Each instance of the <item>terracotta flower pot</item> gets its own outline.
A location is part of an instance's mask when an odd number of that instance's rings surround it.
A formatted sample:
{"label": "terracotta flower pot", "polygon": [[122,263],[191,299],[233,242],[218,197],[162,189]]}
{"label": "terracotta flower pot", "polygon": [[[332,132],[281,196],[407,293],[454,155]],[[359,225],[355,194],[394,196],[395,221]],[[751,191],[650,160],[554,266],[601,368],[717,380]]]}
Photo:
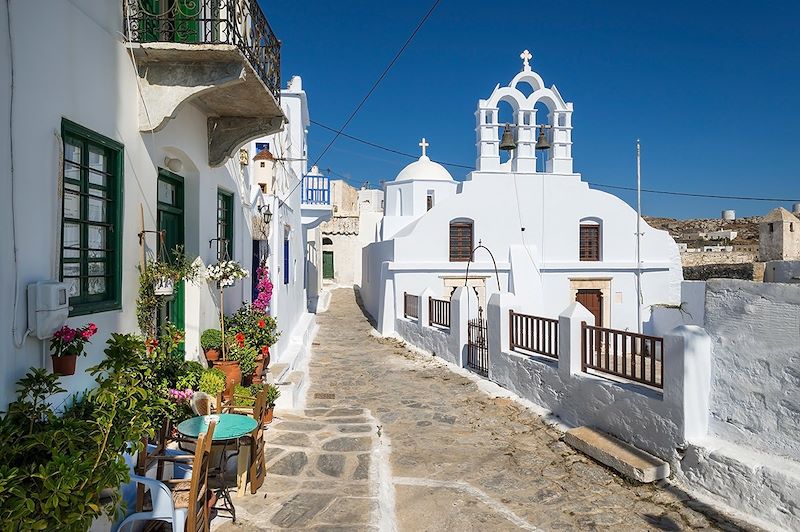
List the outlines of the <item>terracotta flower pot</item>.
{"label": "terracotta flower pot", "polygon": [[270,356],[268,348],[266,354],[259,354],[256,360],[256,367],[253,372],[252,379],[252,383],[257,384],[262,383],[263,377],[264,372],[266,367],[268,367],[270,360]]}
{"label": "terracotta flower pot", "polygon": [[238,361],[227,360],[225,361],[218,361],[215,363],[215,367],[220,369],[226,376],[226,386],[223,394],[225,400],[231,399],[234,389],[237,385],[241,384],[242,376],[240,367]]}
{"label": "terracotta flower pot", "polygon": [[66,354],[61,356],[52,356],[53,373],[57,375],[66,376],[73,375],[75,374],[77,355],[75,354]]}
{"label": "terracotta flower pot", "polygon": [[268,408],[264,417],[262,421],[265,424],[271,423],[273,421],[274,407],[275,406]]}
{"label": "terracotta flower pot", "polygon": [[219,360],[220,356],[219,350],[212,348],[205,350],[205,356],[207,360],[212,366],[214,362],[215,362]]}

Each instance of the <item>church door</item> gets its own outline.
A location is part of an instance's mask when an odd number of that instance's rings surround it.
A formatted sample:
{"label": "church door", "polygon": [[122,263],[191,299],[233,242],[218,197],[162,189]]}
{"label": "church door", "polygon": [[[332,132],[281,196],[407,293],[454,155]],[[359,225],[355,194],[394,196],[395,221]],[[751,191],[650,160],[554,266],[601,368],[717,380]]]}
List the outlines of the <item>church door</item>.
{"label": "church door", "polygon": [[334,251],[323,251],[323,279],[334,279]]}
{"label": "church door", "polygon": [[576,301],[580,303],[595,316],[595,326],[599,327],[603,327],[602,311],[603,303],[603,298],[601,290],[597,289],[578,289],[577,294]]}

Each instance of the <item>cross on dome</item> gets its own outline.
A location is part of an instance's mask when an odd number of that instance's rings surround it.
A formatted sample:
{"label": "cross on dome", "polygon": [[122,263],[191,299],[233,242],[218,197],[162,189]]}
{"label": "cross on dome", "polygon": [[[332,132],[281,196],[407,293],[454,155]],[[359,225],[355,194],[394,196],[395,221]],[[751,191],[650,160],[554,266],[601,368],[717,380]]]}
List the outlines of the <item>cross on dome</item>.
{"label": "cross on dome", "polygon": [[422,157],[426,157],[426,150],[429,145],[429,144],[423,136],[422,141],[418,144],[421,148],[422,152]]}
{"label": "cross on dome", "polygon": [[530,66],[529,62],[532,58],[533,57],[529,50],[525,49],[520,55],[520,57],[523,61],[523,69],[526,70],[530,70]]}

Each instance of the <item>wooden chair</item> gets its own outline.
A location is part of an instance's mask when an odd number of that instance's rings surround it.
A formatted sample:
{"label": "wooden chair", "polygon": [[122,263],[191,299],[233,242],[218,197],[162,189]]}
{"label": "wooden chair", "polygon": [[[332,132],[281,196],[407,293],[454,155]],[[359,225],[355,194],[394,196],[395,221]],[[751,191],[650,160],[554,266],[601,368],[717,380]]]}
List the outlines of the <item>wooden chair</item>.
{"label": "wooden chair", "polygon": [[[208,532],[210,527],[209,504],[209,486],[208,475],[211,459],[211,444],[216,423],[212,422],[205,433],[201,433],[198,438],[195,453],[191,460],[192,470],[190,479],[180,479],[160,481],[131,473],[131,481],[148,488],[150,495],[150,509],[135,512],[127,516],[114,530],[121,530],[137,522],[146,521],[161,521],[170,523],[174,532]],[[179,462],[186,457],[162,456],[157,459]]]}
{"label": "wooden chair", "polygon": [[257,421],[257,426],[250,435],[242,439],[242,448],[239,455],[239,464],[237,464],[237,496],[244,495],[246,484],[245,475],[249,476],[251,494],[255,494],[263,484],[266,473],[266,467],[264,453],[265,447],[263,434],[267,412],[266,385],[255,398],[253,406],[236,406],[235,401],[238,396],[234,395],[231,399],[223,405],[223,412],[249,415]]}

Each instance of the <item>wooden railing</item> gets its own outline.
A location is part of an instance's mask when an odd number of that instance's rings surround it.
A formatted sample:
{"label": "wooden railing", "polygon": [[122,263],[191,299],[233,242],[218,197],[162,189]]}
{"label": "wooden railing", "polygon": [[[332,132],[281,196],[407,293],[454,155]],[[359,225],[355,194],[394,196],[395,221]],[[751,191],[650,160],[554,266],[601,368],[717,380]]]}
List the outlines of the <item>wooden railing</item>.
{"label": "wooden railing", "polygon": [[509,314],[509,326],[510,350],[525,354],[534,353],[558,359],[558,346],[559,324],[557,319],[548,318],[517,313],[510,309]]}
{"label": "wooden railing", "polygon": [[451,308],[449,300],[442,300],[429,297],[429,326],[437,326],[450,329],[451,320]]}
{"label": "wooden railing", "polygon": [[583,322],[581,331],[582,371],[589,369],[658,388],[663,388],[663,338],[645,335],[626,331],[591,326]]}
{"label": "wooden railing", "polygon": [[419,309],[419,296],[406,293],[404,293],[404,317],[409,318],[418,319]]}

